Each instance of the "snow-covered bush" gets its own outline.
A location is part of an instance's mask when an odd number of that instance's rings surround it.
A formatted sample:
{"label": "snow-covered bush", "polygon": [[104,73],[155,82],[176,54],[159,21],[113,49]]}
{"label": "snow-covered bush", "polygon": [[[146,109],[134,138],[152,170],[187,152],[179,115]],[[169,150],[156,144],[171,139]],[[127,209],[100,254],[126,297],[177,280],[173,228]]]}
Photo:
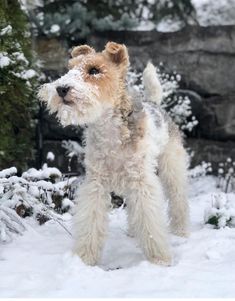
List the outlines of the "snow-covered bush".
{"label": "snow-covered bush", "polygon": [[65,218],[68,213],[73,213],[75,192],[80,183],[81,178],[73,177],[64,177],[58,169],[49,167],[46,164],[39,170],[32,168],[23,173],[22,176],[16,176],[17,171],[14,167],[0,172],[0,240],[8,241],[11,237],[11,233],[21,233],[24,229],[24,224],[20,217],[24,218],[31,216],[37,220],[41,224],[50,219],[53,219],[59,222],[61,220]]}
{"label": "snow-covered bush", "polygon": [[209,174],[213,174],[216,178],[217,184],[217,188],[223,192],[225,193],[234,192],[235,188],[235,162],[231,158],[227,158],[225,162],[215,163],[211,164],[210,162],[204,162],[204,161],[200,164],[189,170],[189,176],[192,178],[200,178],[205,176]]}
{"label": "snow-covered bush", "polygon": [[235,180],[235,161],[234,161],[230,158],[226,158],[228,159],[224,162],[220,162],[217,167],[216,172],[217,170],[218,188],[219,188],[224,192],[226,193],[232,190],[233,190],[233,184]]}
{"label": "snow-covered bush", "polygon": [[0,242],[7,242],[11,240],[12,236],[13,233],[18,234],[22,234],[26,228],[23,221],[13,209],[9,208],[6,206],[0,205]]}
{"label": "snow-covered bush", "polygon": [[176,20],[186,25],[189,19],[193,19],[194,13],[194,8],[190,0],[180,0],[176,1],[170,0],[153,1],[139,0],[140,1],[120,0],[80,1],[72,0],[68,2],[59,0],[44,0],[42,5],[37,8],[32,15],[35,27],[39,33],[48,36],[65,37],[69,40],[77,40],[86,38],[91,33],[95,31],[137,29],[151,23],[152,30],[159,23],[166,18]]}
{"label": "snow-covered bush", "polygon": [[[156,68],[156,73],[157,71],[163,90],[163,95],[162,106],[168,113],[184,133],[190,132],[198,123],[198,122],[192,112],[191,103],[189,97],[183,97],[176,93],[179,87],[179,83],[181,79],[180,75],[176,73],[170,74],[172,75],[160,71],[160,68]],[[137,92],[144,99],[144,89],[142,81],[142,73],[137,72],[131,69],[128,73],[128,86],[130,89],[131,94],[135,94]]]}
{"label": "snow-covered bush", "polygon": [[204,162],[200,162],[202,163],[198,165],[193,168],[192,167],[189,171],[189,177],[192,178],[199,178],[204,177],[212,172],[212,166],[210,162],[208,162],[202,161]]}
{"label": "snow-covered bush", "polygon": [[213,225],[216,229],[223,228],[227,226],[230,227],[235,227],[235,202],[234,204],[235,199],[231,200],[228,198],[228,194],[222,193],[217,193],[219,194],[214,194],[212,195],[212,199],[211,206],[206,209],[205,211],[204,218],[205,223]]}
{"label": "snow-covered bush", "polygon": [[137,25],[137,20],[135,17],[131,18],[127,12],[121,13],[118,18],[111,12],[116,11],[112,9],[111,10],[109,5],[105,5],[105,9],[99,9],[100,3],[96,2],[94,7],[85,1],[69,3],[64,3],[61,5],[60,1],[54,1],[54,4],[50,1],[44,1],[44,6],[37,8],[38,11],[34,20],[35,29],[41,34],[51,37],[67,37],[68,40],[77,40],[86,38],[92,31],[96,30],[100,31],[107,30],[124,30],[132,28]]}

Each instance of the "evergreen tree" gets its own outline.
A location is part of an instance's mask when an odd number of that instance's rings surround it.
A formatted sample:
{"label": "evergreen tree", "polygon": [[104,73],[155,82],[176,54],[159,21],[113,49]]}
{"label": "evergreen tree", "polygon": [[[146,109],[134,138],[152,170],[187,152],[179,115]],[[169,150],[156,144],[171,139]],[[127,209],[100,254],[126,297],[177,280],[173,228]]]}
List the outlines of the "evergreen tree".
{"label": "evergreen tree", "polygon": [[98,0],[67,0],[69,1],[56,0],[52,1],[48,0],[43,0],[43,6],[35,11],[31,11],[32,18],[39,33],[48,36],[66,37],[69,40],[79,40],[86,38],[86,36],[95,31],[114,30],[124,30],[133,29],[139,25],[143,21],[151,21],[156,25],[165,18],[177,19],[186,24],[194,20],[194,8],[190,0],[157,0],[153,1],[145,0],[141,0],[137,1],[133,0]]}
{"label": "evergreen tree", "polygon": [[0,3],[0,103],[1,107],[0,114],[0,169],[14,165],[20,168],[24,168],[27,163],[32,157],[33,144],[31,139],[34,135],[32,113],[36,106],[33,96],[33,92],[35,89],[35,81],[37,74],[32,68],[32,59],[30,33],[28,29],[27,17],[20,7],[18,0],[2,0]]}

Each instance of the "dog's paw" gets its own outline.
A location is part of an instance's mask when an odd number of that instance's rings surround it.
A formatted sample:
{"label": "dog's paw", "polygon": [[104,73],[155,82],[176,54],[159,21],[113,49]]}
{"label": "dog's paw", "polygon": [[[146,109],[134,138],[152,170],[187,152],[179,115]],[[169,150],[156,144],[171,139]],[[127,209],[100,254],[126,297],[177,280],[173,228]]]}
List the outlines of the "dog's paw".
{"label": "dog's paw", "polygon": [[97,263],[97,259],[91,256],[87,255],[82,255],[84,256],[80,256],[80,257],[85,264],[91,266],[95,266]]}
{"label": "dog's paw", "polygon": [[97,256],[95,256],[90,252],[84,252],[84,250],[74,250],[74,254],[78,255],[83,262],[87,265],[91,266],[95,266],[97,264],[98,260]]}
{"label": "dog's paw", "polygon": [[154,257],[156,258],[149,258],[149,261],[152,263],[163,266],[171,266],[172,264],[172,260],[171,258],[167,258],[161,259],[163,258],[158,258]]}
{"label": "dog's paw", "polygon": [[188,230],[184,230],[180,229],[181,230],[177,229],[179,230],[176,229],[174,229],[172,230],[172,234],[173,234],[180,237],[188,238],[190,236],[190,232]]}

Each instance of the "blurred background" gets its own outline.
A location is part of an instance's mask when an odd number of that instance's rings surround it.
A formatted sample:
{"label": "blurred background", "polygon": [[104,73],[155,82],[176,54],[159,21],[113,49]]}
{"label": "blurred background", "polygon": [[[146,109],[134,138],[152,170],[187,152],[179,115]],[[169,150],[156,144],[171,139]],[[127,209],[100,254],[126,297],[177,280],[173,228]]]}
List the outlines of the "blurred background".
{"label": "blurred background", "polygon": [[53,116],[49,116],[44,108],[40,106],[36,97],[36,91],[40,84],[53,80],[66,72],[70,51],[73,46],[86,43],[94,47],[98,50],[102,50],[106,42],[110,40],[126,44],[129,50],[131,66],[127,82],[142,91],[141,74],[149,59],[156,65],[164,90],[164,101],[163,105],[184,133],[186,144],[190,157],[191,167],[208,163],[210,172],[219,174],[219,165],[235,160],[235,87],[234,83],[235,67],[235,0],[137,0],[82,0],[78,1],[46,0],[1,0],[0,6],[0,170],[15,165],[20,172],[30,167],[40,168],[43,163],[59,168],[63,173],[83,174],[84,170],[83,165],[82,141],[83,129],[79,127],[62,128]]}

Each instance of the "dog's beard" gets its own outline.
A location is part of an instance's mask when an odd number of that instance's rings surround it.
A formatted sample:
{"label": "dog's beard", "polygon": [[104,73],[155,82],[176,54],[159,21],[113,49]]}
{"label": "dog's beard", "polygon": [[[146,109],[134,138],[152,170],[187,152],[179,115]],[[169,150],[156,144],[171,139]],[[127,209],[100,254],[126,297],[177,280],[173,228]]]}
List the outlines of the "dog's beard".
{"label": "dog's beard", "polygon": [[[75,125],[82,125],[92,123],[96,121],[102,114],[102,107],[99,101],[90,101],[83,105],[79,104],[75,102],[71,105],[68,105],[60,104],[56,111],[56,116],[62,125],[62,126]],[[82,100],[77,100],[80,101]]]}
{"label": "dog's beard", "polygon": [[77,113],[74,108],[68,105],[63,105],[61,104],[56,112],[57,112],[56,115],[57,118],[61,124],[61,125],[65,127],[65,126],[72,125],[77,125],[81,124],[79,117]]}
{"label": "dog's beard", "polygon": [[[75,125],[81,125],[88,124],[94,122],[101,116],[103,108],[101,103],[98,99],[99,94],[97,87],[91,86],[83,81],[77,79],[79,75],[77,71],[73,72],[70,71],[69,73],[53,83],[43,85],[39,91],[38,96],[41,101],[45,102],[50,113],[56,113],[56,116],[62,125],[62,126]],[[67,99],[70,102],[67,104],[64,103],[61,97],[58,96],[56,89],[56,87],[61,85],[72,86]]]}

